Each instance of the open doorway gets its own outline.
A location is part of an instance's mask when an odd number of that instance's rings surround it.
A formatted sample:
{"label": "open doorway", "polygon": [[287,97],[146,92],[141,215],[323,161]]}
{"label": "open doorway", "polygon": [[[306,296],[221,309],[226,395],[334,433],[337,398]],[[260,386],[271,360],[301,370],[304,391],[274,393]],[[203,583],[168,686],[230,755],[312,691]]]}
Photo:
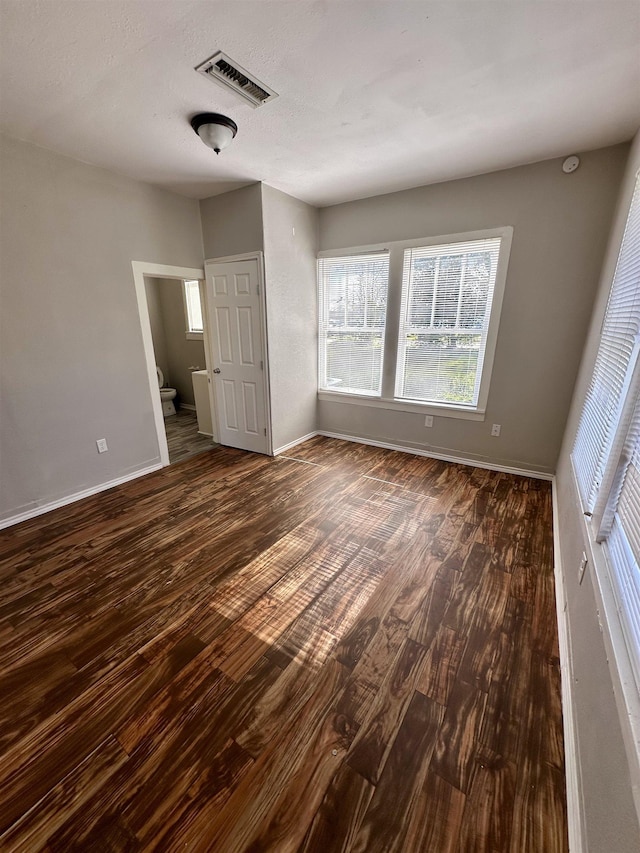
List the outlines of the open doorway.
{"label": "open doorway", "polygon": [[133,262],[134,278],[138,303],[150,391],[162,465],[172,464],[210,449],[216,441],[215,419],[209,379],[208,317],[202,290],[203,270]]}

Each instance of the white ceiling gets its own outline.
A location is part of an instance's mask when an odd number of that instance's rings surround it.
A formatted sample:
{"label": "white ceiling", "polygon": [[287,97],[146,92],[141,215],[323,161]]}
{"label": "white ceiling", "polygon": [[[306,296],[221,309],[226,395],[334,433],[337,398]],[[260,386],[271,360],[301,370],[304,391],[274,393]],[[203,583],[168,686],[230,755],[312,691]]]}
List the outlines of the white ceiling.
{"label": "white ceiling", "polygon": [[[429,2],[350,0],[198,0],[0,0],[0,132],[195,198],[210,196],[258,180],[318,206],[570,154],[628,140],[640,126],[640,0],[480,0]],[[220,49],[278,92],[280,97],[256,110],[225,88],[200,76],[192,69]],[[231,147],[217,157],[193,133],[188,119],[199,111],[223,112],[237,121],[239,132]]]}

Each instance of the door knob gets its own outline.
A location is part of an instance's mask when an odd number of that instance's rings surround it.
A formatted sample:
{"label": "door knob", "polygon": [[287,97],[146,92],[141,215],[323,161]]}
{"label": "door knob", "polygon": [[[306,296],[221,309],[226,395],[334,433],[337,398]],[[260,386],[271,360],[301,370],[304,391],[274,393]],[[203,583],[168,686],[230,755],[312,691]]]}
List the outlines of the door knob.
{"label": "door knob", "polygon": [[214,368],[216,369],[213,369],[213,373],[216,374],[220,374],[221,372],[222,371],[218,368]]}

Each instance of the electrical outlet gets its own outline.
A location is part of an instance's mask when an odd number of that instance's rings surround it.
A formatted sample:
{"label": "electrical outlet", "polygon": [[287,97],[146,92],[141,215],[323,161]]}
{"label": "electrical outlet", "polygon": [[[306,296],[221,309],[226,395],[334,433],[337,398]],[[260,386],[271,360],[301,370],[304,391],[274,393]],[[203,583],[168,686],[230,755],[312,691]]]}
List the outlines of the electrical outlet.
{"label": "electrical outlet", "polygon": [[433,416],[428,415],[424,417],[426,418],[424,423],[425,427],[433,427],[433,423],[434,419]]}
{"label": "electrical outlet", "polygon": [[104,439],[98,439],[96,442],[98,453],[103,453],[107,451],[108,451],[107,441],[103,438]]}
{"label": "electrical outlet", "polygon": [[586,554],[587,553],[583,552],[579,568],[579,572],[578,581],[579,585],[582,583],[584,576],[585,571],[588,563],[588,559]]}
{"label": "electrical outlet", "polygon": [[491,436],[495,437],[499,437],[501,432],[501,425],[499,424],[493,424],[491,430]]}

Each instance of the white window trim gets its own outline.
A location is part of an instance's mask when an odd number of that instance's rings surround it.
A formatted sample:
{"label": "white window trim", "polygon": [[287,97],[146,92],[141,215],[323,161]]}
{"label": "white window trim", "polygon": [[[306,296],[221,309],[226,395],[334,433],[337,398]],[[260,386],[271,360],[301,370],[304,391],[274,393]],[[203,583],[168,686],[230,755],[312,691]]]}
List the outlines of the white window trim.
{"label": "white window trim", "polygon": [[317,394],[319,400],[329,402],[336,402],[345,403],[349,405],[374,407],[384,409],[416,413],[420,414],[480,421],[485,421],[485,412],[463,407],[456,407],[446,404],[412,402],[396,399],[389,399],[382,397],[352,394],[338,391],[319,390]]}
{"label": "white window trim", "polygon": [[[186,296],[186,281],[196,281],[196,279],[183,279],[181,283],[182,285],[181,289],[182,293],[183,304],[186,330],[185,335],[186,340],[193,340],[204,341],[204,331],[194,331],[190,329],[189,314]],[[202,282],[198,280],[198,283],[202,301]]]}
{"label": "white window trim", "polygon": [[[355,327],[347,324],[345,315],[343,324],[336,326],[330,323],[330,312],[327,288],[335,273],[330,269],[325,269],[323,262],[326,258],[318,258],[317,263],[318,331],[318,390],[332,391],[333,382],[329,388],[321,386],[322,379],[326,379],[327,363],[327,340],[335,333],[355,334],[385,340],[385,326],[367,324]],[[366,264],[380,264],[386,268],[386,287],[385,304],[388,296],[389,272],[389,254],[387,249],[370,253],[352,253],[348,256],[331,256],[330,260],[337,259],[341,262],[345,260],[347,268],[351,268],[351,262],[356,260],[356,267],[360,258]],[[380,391],[363,388],[344,388],[336,382],[336,389],[340,394],[379,399]],[[382,351],[379,378],[380,384],[382,381],[384,351]],[[346,286],[349,275],[343,282]],[[386,322],[386,304],[385,306],[385,324]]]}
{"label": "white window trim", "polygon": [[[600,627],[602,632],[630,771],[633,795],[637,813],[640,818],[640,682],[638,667],[637,633],[630,624],[626,606],[623,602],[626,596],[615,554],[615,546],[609,547],[609,536],[620,496],[620,489],[626,468],[625,449],[640,389],[640,336],[637,335],[630,355],[610,433],[604,446],[604,465],[597,490],[585,488],[582,464],[575,451],[577,431],[570,459],[577,504],[583,513],[583,537],[592,568],[592,578]],[[633,202],[636,196],[640,172],[637,171],[625,227],[617,252],[616,266],[610,281],[607,302],[601,321],[600,340],[591,369],[591,377],[595,373],[602,345],[602,335],[617,278]],[[621,543],[633,561],[628,543]],[[585,394],[580,422],[584,416],[586,398]]]}
{"label": "white window trim", "polygon": [[585,510],[572,453],[571,464],[574,493],[583,512],[583,532],[589,561],[599,623],[603,637],[621,729],[629,766],[632,792],[637,813],[640,818],[640,695],[637,689],[633,666],[614,589],[616,583],[606,550],[606,544],[597,542],[597,522]]}
{"label": "white window trim", "polygon": [[[382,392],[380,396],[358,395],[340,391],[318,390],[317,394],[320,401],[348,404],[460,419],[484,421],[494,360],[513,234],[513,226],[503,226],[495,228],[461,233],[327,250],[318,253],[318,258],[329,258],[388,251],[390,256],[389,271],[389,285],[383,363]],[[395,397],[395,379],[404,253],[406,249],[486,239],[500,236],[501,242],[490,320],[488,330],[477,405],[471,406],[404,400]]]}

